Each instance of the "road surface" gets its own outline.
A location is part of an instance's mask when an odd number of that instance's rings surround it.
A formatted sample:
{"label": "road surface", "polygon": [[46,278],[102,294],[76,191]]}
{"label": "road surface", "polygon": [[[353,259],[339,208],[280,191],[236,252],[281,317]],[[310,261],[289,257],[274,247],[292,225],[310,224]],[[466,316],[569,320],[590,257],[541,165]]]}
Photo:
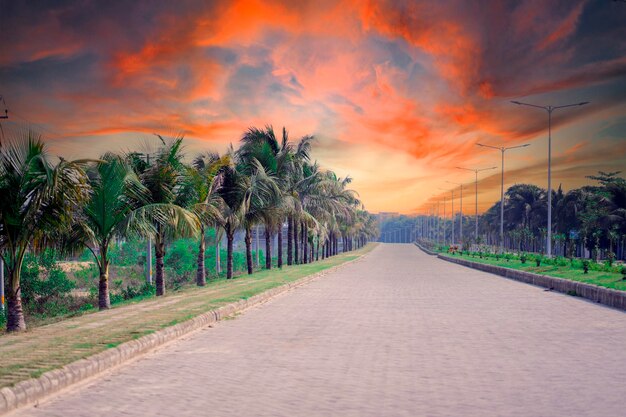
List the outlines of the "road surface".
{"label": "road surface", "polygon": [[16,411],[15,416],[290,416],[465,416],[621,416],[626,411],[626,314],[585,301],[442,261],[426,255],[412,245],[382,244],[363,259],[228,320],[191,335],[82,385],[68,390],[35,406]]}

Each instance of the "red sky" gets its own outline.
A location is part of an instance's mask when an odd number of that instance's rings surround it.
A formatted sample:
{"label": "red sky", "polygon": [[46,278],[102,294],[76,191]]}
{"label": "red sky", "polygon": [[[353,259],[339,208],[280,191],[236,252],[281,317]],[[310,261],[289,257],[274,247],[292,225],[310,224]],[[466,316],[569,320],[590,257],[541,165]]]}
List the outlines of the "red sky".
{"label": "red sky", "polygon": [[[527,181],[546,187],[547,119],[543,111],[511,105],[510,100],[557,105],[590,100],[585,107],[556,111],[553,118],[554,184],[570,188],[586,182],[585,175],[626,168],[626,11],[626,3],[605,1],[386,1],[270,1],[90,2],[56,1],[31,3],[0,0],[0,32],[6,40],[0,44],[0,91],[9,106],[10,120],[2,122],[6,132],[28,125],[41,131],[54,152],[71,157],[97,156],[101,151],[139,148],[154,133],[186,133],[188,154],[204,149],[224,150],[229,143],[236,143],[247,126],[271,124],[278,129],[285,125],[294,139],[312,133],[318,138],[314,155],[322,165],[354,178],[353,185],[370,211],[416,212],[425,209],[450,186],[446,181],[472,183],[474,174],[454,168],[500,166],[499,152],[477,147],[476,142],[508,146],[531,142],[529,147],[506,154],[506,185]],[[499,197],[499,170],[481,175],[480,206],[485,209]]]}

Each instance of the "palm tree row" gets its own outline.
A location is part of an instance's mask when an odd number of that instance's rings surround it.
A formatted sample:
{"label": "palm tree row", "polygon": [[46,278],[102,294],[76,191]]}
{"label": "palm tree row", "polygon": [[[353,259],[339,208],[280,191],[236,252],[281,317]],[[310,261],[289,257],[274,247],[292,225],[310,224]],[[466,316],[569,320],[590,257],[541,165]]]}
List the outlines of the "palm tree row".
{"label": "palm tree row", "polygon": [[232,147],[223,155],[208,153],[197,155],[191,163],[186,163],[182,137],[167,139],[159,136],[159,148],[154,154],[129,153],[121,155],[107,153],[96,160],[56,161],[47,153],[42,139],[31,132],[21,137],[10,138],[0,145],[0,253],[7,268],[7,331],[17,331],[26,329],[20,294],[20,274],[26,253],[52,247],[69,254],[85,248],[91,252],[99,271],[98,304],[100,309],[110,309],[109,283],[110,247],[114,240],[135,237],[150,237],[154,241],[156,295],[164,296],[166,279],[164,264],[168,243],[180,237],[198,237],[198,249],[196,283],[200,286],[206,285],[205,248],[205,232],[209,228],[223,231],[227,242],[227,279],[233,278],[233,257],[235,232],[244,231],[248,274],[254,273],[251,244],[252,229],[262,226],[265,233],[265,269],[273,267],[272,242],[277,237],[276,267],[283,267],[283,227],[287,228],[287,265],[309,263],[338,253],[340,241],[343,251],[359,248],[377,235],[375,218],[364,210],[355,192],[349,189],[350,178],[340,178],[311,161],[312,136],[306,136],[293,143],[284,127],[279,140],[270,125],[262,129],[251,128],[246,131],[237,150]]}

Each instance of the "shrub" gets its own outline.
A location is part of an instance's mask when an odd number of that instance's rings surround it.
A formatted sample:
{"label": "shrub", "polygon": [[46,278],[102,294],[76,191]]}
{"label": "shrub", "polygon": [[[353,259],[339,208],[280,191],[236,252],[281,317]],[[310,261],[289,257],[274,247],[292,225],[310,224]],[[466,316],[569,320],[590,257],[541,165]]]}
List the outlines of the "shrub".
{"label": "shrub", "polygon": [[535,258],[536,266],[539,267],[541,266],[541,263],[543,259],[541,256],[538,256]]}
{"label": "shrub", "polygon": [[585,274],[587,274],[589,270],[590,264],[589,260],[586,259],[582,261],[582,265],[584,273]]}
{"label": "shrub", "polygon": [[22,272],[21,283],[22,296],[26,309],[32,312],[54,315],[67,313],[67,307],[63,300],[75,287],[75,283],[67,278],[66,273],[57,265],[56,258],[56,254],[52,251],[46,251],[40,256],[27,254]]}
{"label": "shrub", "polygon": [[622,280],[626,280],[626,265],[625,265],[623,266],[622,266],[620,271],[622,275]]}
{"label": "shrub", "polygon": [[526,263],[528,258],[527,257],[526,253],[522,253],[520,257],[520,260],[522,264],[525,264]]}

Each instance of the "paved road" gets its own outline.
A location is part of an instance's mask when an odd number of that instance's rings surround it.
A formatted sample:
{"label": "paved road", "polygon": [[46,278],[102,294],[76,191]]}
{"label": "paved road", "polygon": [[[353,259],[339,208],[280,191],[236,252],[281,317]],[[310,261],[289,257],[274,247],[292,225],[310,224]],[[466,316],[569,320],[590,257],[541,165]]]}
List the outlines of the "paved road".
{"label": "paved road", "polygon": [[292,417],[313,416],[623,416],[626,408],[626,314],[604,307],[432,258],[410,245],[381,245],[364,259],[229,320],[203,330],[80,387],[65,392],[35,407],[18,411],[17,416],[287,416]]}

